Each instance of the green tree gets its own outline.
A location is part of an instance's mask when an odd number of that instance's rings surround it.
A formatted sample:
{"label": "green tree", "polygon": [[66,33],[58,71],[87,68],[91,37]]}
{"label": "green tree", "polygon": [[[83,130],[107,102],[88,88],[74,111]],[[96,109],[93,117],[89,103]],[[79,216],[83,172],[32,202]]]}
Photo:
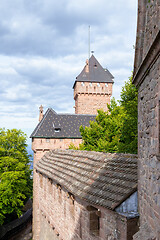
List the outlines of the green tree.
{"label": "green tree", "polygon": [[122,128],[121,129],[121,134],[119,148],[119,152],[126,152],[133,153],[137,153],[138,135],[137,124],[138,126],[138,91],[136,87],[132,84],[132,78],[131,76],[127,82],[126,82],[124,87],[122,88],[121,97],[120,103],[124,110],[125,111],[125,115]]}
{"label": "green tree", "polygon": [[11,130],[0,129],[0,225],[11,220],[11,219],[21,215],[21,210],[24,205],[25,201],[29,198],[32,192],[32,181],[30,177],[31,172],[29,164],[29,156],[26,149],[27,146],[26,141],[26,135],[20,130],[13,129]]}
{"label": "green tree", "polygon": [[80,146],[80,149],[87,150],[95,151],[112,152],[117,152],[118,150],[118,146],[120,139],[121,133],[121,129],[123,124],[124,114],[125,114],[122,107],[117,105],[117,104],[114,98],[111,101],[111,105],[108,105],[109,112],[105,112],[102,110],[98,110],[98,114],[96,118],[96,121],[90,122],[90,127],[85,127],[84,129],[81,125],[80,130],[82,136],[83,142]]}
{"label": "green tree", "polygon": [[[121,99],[119,102],[119,106],[116,102],[114,98],[111,100],[111,104],[108,107],[108,112],[104,112],[103,110],[98,110],[98,114],[94,122],[90,122],[90,127],[80,127],[80,131],[82,136],[83,142],[79,147],[80,150],[84,150],[110,152],[116,152],[137,153],[137,94],[137,90],[132,83],[132,76],[122,89],[121,95]],[[74,148],[71,145],[70,148]]]}

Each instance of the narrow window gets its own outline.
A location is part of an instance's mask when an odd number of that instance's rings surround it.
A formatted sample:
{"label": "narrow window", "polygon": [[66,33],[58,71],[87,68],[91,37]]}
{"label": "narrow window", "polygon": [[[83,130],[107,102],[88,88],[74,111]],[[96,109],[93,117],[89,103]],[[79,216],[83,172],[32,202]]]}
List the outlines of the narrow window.
{"label": "narrow window", "polygon": [[86,86],[86,91],[88,91],[88,86]]}
{"label": "narrow window", "polygon": [[96,208],[92,206],[88,206],[87,209],[89,212],[89,221],[90,233],[95,236],[98,236],[99,235],[100,223],[100,211]]}
{"label": "narrow window", "polygon": [[49,143],[50,141],[49,137],[48,139],[47,137],[46,142]]}
{"label": "narrow window", "polygon": [[108,85],[109,84],[105,83],[105,86],[108,87]]}
{"label": "narrow window", "polygon": [[100,83],[97,83],[97,86],[100,87]]}
{"label": "narrow window", "polygon": [[43,188],[43,178],[42,174],[39,175],[40,183],[40,187]]}
{"label": "narrow window", "polygon": [[90,81],[89,86],[92,87],[92,83]]}
{"label": "narrow window", "polygon": [[84,82],[81,82],[81,86],[84,86],[85,85]]}

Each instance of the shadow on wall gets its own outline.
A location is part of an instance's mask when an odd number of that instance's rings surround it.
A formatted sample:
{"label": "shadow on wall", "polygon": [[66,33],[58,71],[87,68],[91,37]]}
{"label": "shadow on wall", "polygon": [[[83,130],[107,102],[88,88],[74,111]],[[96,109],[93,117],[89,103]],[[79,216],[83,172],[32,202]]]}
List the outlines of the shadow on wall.
{"label": "shadow on wall", "polygon": [[36,167],[39,200],[40,214],[40,240],[55,240],[59,239],[78,240],[82,239],[85,240],[103,240],[101,239],[110,240],[118,239],[121,240],[131,240],[134,233],[138,231],[137,220],[138,220],[137,215],[128,214],[128,215],[121,211],[121,214],[117,213],[117,207],[122,203],[128,201],[130,195],[133,195],[137,188],[137,156],[127,154],[111,154],[105,155],[101,153],[87,152],[68,152],[63,151],[57,152],[53,151],[44,156],[38,163]]}
{"label": "shadow on wall", "polygon": [[[84,200],[81,200],[76,197],[73,206],[77,212],[77,208],[81,205],[80,210],[79,217],[76,221],[76,226],[71,236],[71,240],[78,240],[82,239],[86,240],[98,240],[102,239],[109,240],[117,240],[115,239],[124,240],[132,240],[135,233],[139,230],[138,223],[139,218],[137,215],[130,217],[126,217],[124,213],[124,215],[119,214],[113,210],[103,207],[99,205],[91,204],[87,203],[86,199],[98,198],[98,192],[96,195],[96,188],[101,182],[103,185],[102,190],[107,188],[107,181],[105,185],[102,180],[106,174],[104,176],[104,170],[102,169],[99,173],[99,177],[91,184],[84,197]],[[120,190],[120,186],[117,190],[117,186],[114,187],[116,188],[112,190],[108,188],[108,196],[104,196],[104,201],[110,199],[109,201],[117,202],[119,193],[115,192]],[[117,199],[115,198],[117,193]]]}

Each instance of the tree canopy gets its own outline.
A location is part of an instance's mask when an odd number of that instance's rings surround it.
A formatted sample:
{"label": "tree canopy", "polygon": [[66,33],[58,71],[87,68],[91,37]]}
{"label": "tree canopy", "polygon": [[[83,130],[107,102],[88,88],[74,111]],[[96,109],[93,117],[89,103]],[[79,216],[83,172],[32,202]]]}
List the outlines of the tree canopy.
{"label": "tree canopy", "polygon": [[2,224],[17,216],[19,217],[21,214],[21,210],[24,205],[26,199],[30,197],[32,190],[32,181],[30,177],[31,172],[29,164],[29,156],[26,149],[27,146],[26,141],[26,135],[20,130],[13,129],[11,130],[0,129],[0,224]]}
{"label": "tree canopy", "polygon": [[[83,141],[78,148],[81,150],[99,151],[108,152],[116,152],[133,153],[137,153],[137,90],[132,83],[132,76],[122,89],[121,95],[121,99],[118,104],[113,97],[110,106],[109,104],[107,113],[102,110],[98,110],[98,114],[95,121],[90,122],[90,127],[85,127],[84,129],[81,125],[80,130]],[[74,148],[73,144],[70,148]]]}

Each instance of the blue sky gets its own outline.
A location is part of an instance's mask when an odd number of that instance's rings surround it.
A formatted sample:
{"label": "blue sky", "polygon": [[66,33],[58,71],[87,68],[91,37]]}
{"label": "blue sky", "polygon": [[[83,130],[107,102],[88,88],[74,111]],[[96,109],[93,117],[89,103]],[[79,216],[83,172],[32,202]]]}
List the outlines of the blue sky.
{"label": "blue sky", "polygon": [[137,1],[133,0],[86,0],[36,0],[32,1],[18,0],[1,0],[0,5],[0,93],[0,127],[22,129],[29,136],[38,122],[39,107],[42,103],[45,111],[48,107],[52,107],[57,113],[74,113],[73,86],[76,76],[81,72],[88,57],[88,26],[91,25],[91,49],[101,65],[109,70],[115,78],[113,90],[113,95],[116,99],[120,98],[121,88],[128,79],[133,69],[134,55],[134,48],[136,36],[137,8]]}

